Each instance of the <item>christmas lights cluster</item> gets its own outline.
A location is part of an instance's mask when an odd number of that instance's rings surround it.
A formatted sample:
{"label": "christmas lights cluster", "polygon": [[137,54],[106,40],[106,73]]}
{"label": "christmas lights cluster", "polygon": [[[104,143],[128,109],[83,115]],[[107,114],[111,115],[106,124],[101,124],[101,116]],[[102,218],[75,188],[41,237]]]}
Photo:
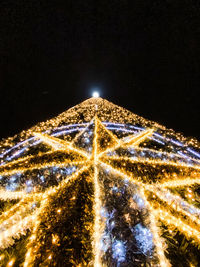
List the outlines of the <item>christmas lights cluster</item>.
{"label": "christmas lights cluster", "polygon": [[156,123],[144,119],[110,103],[100,98],[92,98],[49,121],[40,124],[14,137],[1,141],[0,169],[0,266],[93,266],[97,267],[104,266],[198,266],[200,259],[200,156],[198,150],[198,142],[192,139],[188,140]]}

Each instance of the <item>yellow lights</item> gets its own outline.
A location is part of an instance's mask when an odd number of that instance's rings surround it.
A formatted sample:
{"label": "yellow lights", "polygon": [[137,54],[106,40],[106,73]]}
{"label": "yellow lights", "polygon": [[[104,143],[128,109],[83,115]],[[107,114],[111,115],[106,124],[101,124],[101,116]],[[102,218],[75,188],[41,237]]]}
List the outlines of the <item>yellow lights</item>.
{"label": "yellow lights", "polygon": [[187,191],[190,193],[192,193],[192,189],[191,188],[187,188]]}
{"label": "yellow lights", "polygon": [[59,215],[61,213],[61,209],[58,209],[57,212]]}
{"label": "yellow lights", "polygon": [[65,150],[69,147],[70,143],[66,141],[64,141],[60,139],[50,136],[49,135],[35,132],[36,133],[33,133],[35,137],[36,137],[51,147],[56,150]]}
{"label": "yellow lights", "polygon": [[102,206],[100,198],[100,193],[101,195],[98,179],[98,171],[96,165],[94,168],[94,183],[95,187],[94,192],[95,197],[94,204],[94,213],[95,217],[94,221],[93,240],[93,244],[94,262],[94,266],[101,267],[101,261],[100,256],[101,256],[99,247],[101,236],[101,230],[102,226],[101,223],[100,210]]}
{"label": "yellow lights", "polygon": [[15,261],[14,257],[13,259],[12,259],[8,262],[7,267],[12,267],[14,265]]}
{"label": "yellow lights", "polygon": [[[160,220],[168,227],[169,233],[173,233],[176,229],[185,235],[187,239],[191,239],[200,246],[200,219],[195,213],[191,214],[188,210],[195,210],[195,206],[191,204],[194,199],[193,189],[188,188],[185,195],[188,209],[180,205],[183,198],[175,198],[176,193],[172,193],[171,189],[186,186],[192,186],[200,183],[200,165],[191,165],[172,157],[176,154],[160,152],[162,156],[167,154],[168,158],[164,160],[160,157],[151,158],[139,156],[119,156],[118,150],[132,149],[143,153],[143,149],[140,145],[151,138],[158,124],[152,124],[152,128],[147,128],[125,138],[120,139],[101,122],[106,121],[107,113],[101,115],[101,120],[98,115],[102,102],[97,97],[97,102],[92,102],[91,106],[84,116],[93,123],[87,123],[87,128],[94,124],[93,144],[91,151],[80,148],[76,144],[77,139],[85,133],[85,129],[75,135],[71,142],[41,132],[51,125],[50,129],[58,125],[63,120],[62,116],[54,121],[50,120],[47,124],[38,126],[28,132],[27,136],[33,135],[35,139],[51,148],[45,153],[40,153],[34,156],[28,156],[12,161],[0,166],[0,175],[4,176],[19,173],[26,175],[26,172],[51,167],[57,167],[76,166],[74,174],[67,176],[49,188],[45,187],[42,193],[36,190],[29,193],[25,191],[8,192],[0,187],[0,201],[14,201],[13,206],[5,210],[0,216],[0,248],[2,249],[10,247],[23,236],[30,232],[27,242],[25,259],[23,263],[24,267],[34,266],[43,245],[40,238],[43,234],[45,239],[45,230],[48,229],[49,247],[45,252],[43,257],[44,265],[54,264],[55,256],[53,249],[61,249],[62,238],[68,238],[66,232],[64,237],[45,220],[48,215],[58,222],[67,214],[69,206],[77,205],[78,195],[74,194],[69,195],[69,203],[60,202],[51,209],[55,210],[49,215],[48,208],[59,193],[76,181],[83,179],[93,183],[94,196],[90,196],[93,202],[91,210],[93,221],[83,226],[92,234],[92,258],[91,263],[96,267],[104,266],[101,258],[103,253],[100,246],[102,235],[106,225],[101,216],[101,210],[104,204],[102,199],[103,191],[101,186],[100,167],[124,180],[126,179],[135,186],[142,197],[147,214],[146,222],[150,229],[155,249],[155,253],[160,267],[167,267],[171,266],[166,253],[167,246],[161,232]],[[65,120],[76,124],[73,112],[65,116]],[[159,169],[159,174],[153,174],[151,178],[146,174],[149,167],[155,170]],[[130,200],[128,205],[135,210],[139,209],[137,203]],[[127,224],[131,223],[131,216],[126,212],[123,216]],[[81,264],[72,259],[73,266],[85,266],[89,263]],[[141,175],[132,167],[141,164]],[[12,266],[16,263],[14,258],[8,262],[6,266]],[[113,121],[117,120],[118,109],[114,110]],[[80,176],[89,169],[90,173],[79,180]],[[155,148],[149,150],[152,154],[156,152]],[[73,257],[73,247],[69,253]],[[149,123],[145,121],[144,125],[149,127]],[[165,169],[169,170],[169,174],[164,173]],[[5,259],[2,253],[0,261]],[[139,122],[140,118],[133,118]]]}
{"label": "yellow lights", "polygon": [[0,264],[1,262],[5,257],[4,253],[3,255],[2,253],[0,256]]}
{"label": "yellow lights", "polygon": [[136,135],[131,137],[129,140],[125,141],[123,145],[126,146],[130,146],[131,148],[131,146],[135,147],[137,146],[149,137],[152,136],[152,135],[154,131],[154,129],[147,129]]}
{"label": "yellow lights", "polygon": [[161,160],[157,160],[159,159],[154,160],[139,158],[132,159],[128,157],[112,156],[111,156],[104,157],[110,160],[122,161],[121,160],[130,162],[131,163],[137,163],[148,164],[153,166],[156,165],[169,166],[173,166],[181,168],[193,169],[200,170],[200,166],[191,166],[187,164],[183,163],[177,163],[173,161],[168,161],[164,162]]}
{"label": "yellow lights", "polygon": [[85,158],[89,157],[88,156],[88,154],[81,150],[73,146],[70,142],[62,140],[58,138],[53,137],[46,134],[36,133],[33,134],[45,143],[52,147],[54,149],[59,151],[60,150],[68,151],[72,153],[78,153],[80,157],[81,156]]}
{"label": "yellow lights", "polygon": [[93,246],[94,262],[94,266],[99,267],[101,267],[101,263],[100,252],[99,246],[101,237],[101,227],[102,229],[101,222],[100,210],[102,206],[102,205],[100,197],[101,197],[101,193],[98,178],[98,171],[97,167],[98,161],[97,155],[98,151],[98,129],[99,121],[95,120],[95,127],[94,136],[93,149],[94,169],[94,198],[95,196],[94,203],[94,208],[93,206],[94,214],[95,218],[94,219],[93,241]]}
{"label": "yellow lights", "polygon": [[14,244],[14,239],[19,239],[21,235],[26,235],[27,230],[31,228],[35,219],[35,215],[31,215],[33,216],[29,216],[15,224],[10,227],[6,230],[1,233],[0,236],[0,248],[5,248],[10,246]]}
{"label": "yellow lights", "polygon": [[[147,185],[146,189],[152,192],[157,195],[158,198],[169,205],[168,209],[171,209],[172,213],[174,211],[178,212],[180,216],[187,216],[187,220],[188,224],[192,223],[193,227],[197,227],[196,226],[200,227],[200,219],[196,216],[192,214],[179,205],[179,201],[184,201],[178,197],[174,197],[172,193],[170,193],[170,191],[164,188],[165,189],[162,189],[158,187],[148,187]],[[188,208],[192,210],[195,208],[193,205],[187,203]],[[157,203],[156,208],[160,207],[159,206]],[[197,211],[200,212],[200,210],[196,208]],[[187,204],[183,203],[183,207],[184,206]],[[155,197],[155,195],[152,195],[152,197]],[[167,196],[169,197],[166,197]],[[193,222],[190,222],[191,221]]]}
{"label": "yellow lights", "polygon": [[[34,220],[34,226],[32,231],[32,235],[30,236],[28,245],[27,246],[27,251],[23,267],[32,266],[35,258],[36,248],[34,248],[34,244],[38,234],[39,234],[39,229],[42,217],[42,215],[46,209],[49,203],[49,198],[53,197],[51,196],[56,196],[60,190],[68,184],[77,179],[83,172],[87,171],[90,166],[91,165],[86,165],[69,177],[64,180],[56,187],[48,189],[43,195],[42,202],[41,200],[40,207],[36,213],[36,220]],[[58,242],[59,238],[55,235],[56,236],[53,236],[52,242],[57,240]],[[60,209],[57,209],[57,213],[60,215],[62,211],[61,207]]]}
{"label": "yellow lights", "polygon": [[179,230],[180,232],[184,233],[187,238],[193,238],[191,239],[199,245],[200,245],[200,232],[194,228],[189,226],[184,221],[179,218],[177,218],[174,216],[170,214],[164,210],[159,209],[153,212],[159,217],[160,221],[161,220],[166,224],[170,225],[168,226],[173,226]]}
{"label": "yellow lights", "polygon": [[96,148],[96,156],[99,157],[101,156],[101,153],[106,153],[104,152],[109,151],[110,148],[114,148],[118,146],[119,146],[120,142],[118,138],[110,131],[103,125],[97,117],[95,117],[95,133],[94,140]]}
{"label": "yellow lights", "polygon": [[55,245],[59,245],[59,236],[56,234],[52,234],[52,244]]}
{"label": "yellow lights", "polygon": [[52,255],[50,254],[48,257],[49,261],[50,260],[52,259]]}
{"label": "yellow lights", "polygon": [[[111,152],[121,147],[123,148],[130,147],[137,147],[138,149],[138,145],[144,141],[144,140],[152,135],[154,130],[152,129],[145,130],[135,136],[135,135],[127,137],[121,140],[116,138],[110,131],[105,128],[101,122],[97,119],[98,124],[102,126],[100,127],[109,134],[112,139],[112,143],[109,143],[110,146],[105,150],[105,149],[101,151],[98,156],[99,158],[109,152]],[[100,129],[101,136],[103,134],[102,129]]]}
{"label": "yellow lights", "polygon": [[[66,166],[68,164],[72,164],[72,160],[68,159],[64,159],[62,162],[54,161],[48,162],[41,164],[27,164],[27,160],[25,159],[24,161],[20,160],[20,165],[17,165],[18,161],[18,159],[15,163],[15,161],[11,164],[9,163],[5,165],[4,164],[4,168],[0,168],[0,175],[12,175],[18,173],[24,173],[24,172],[33,170],[38,169],[42,169],[48,167],[55,167],[53,166],[61,167],[61,168]],[[78,160],[73,161],[73,165],[77,165],[85,163],[87,161],[82,159],[80,160],[76,159]],[[23,163],[23,165],[25,166],[21,167]],[[7,168],[8,170],[5,169]],[[50,154],[49,156],[51,156]]]}
{"label": "yellow lights", "polygon": [[197,174],[199,175],[195,178],[183,177],[184,178],[168,181],[164,181],[162,184],[163,187],[173,188],[174,187],[178,187],[189,186],[197,184],[200,184],[200,174]]}
{"label": "yellow lights", "polygon": [[11,200],[17,199],[15,200],[23,198],[25,194],[24,192],[10,192],[8,195],[8,193],[5,189],[1,189],[0,187],[0,200],[7,201],[5,200],[9,200],[13,199]]}
{"label": "yellow lights", "polygon": [[133,177],[133,174],[132,176],[130,175],[125,175],[127,174],[123,171],[119,171],[121,170],[115,168],[108,164],[105,164],[107,163],[101,161],[100,164],[105,167],[109,169],[111,172],[124,178],[124,179],[128,179],[131,182],[136,184],[137,185],[141,185],[142,187],[142,183]]}
{"label": "yellow lights", "polygon": [[162,238],[161,239],[161,235],[157,220],[156,221],[155,211],[147,200],[146,196],[145,195],[144,190],[142,187],[140,190],[140,194],[141,194],[145,202],[145,206],[146,206],[150,213],[149,214],[150,228],[153,234],[153,238],[156,250],[157,255],[159,259],[160,265],[162,267],[167,267],[171,266],[170,262],[167,259],[164,253],[164,252],[166,248],[166,244]]}

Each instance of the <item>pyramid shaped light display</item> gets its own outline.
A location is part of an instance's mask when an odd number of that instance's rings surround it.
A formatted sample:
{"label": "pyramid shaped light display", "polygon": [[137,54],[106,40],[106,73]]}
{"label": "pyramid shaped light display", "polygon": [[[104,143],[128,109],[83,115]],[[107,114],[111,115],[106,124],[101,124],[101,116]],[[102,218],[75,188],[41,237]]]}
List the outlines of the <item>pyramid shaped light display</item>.
{"label": "pyramid shaped light display", "polygon": [[159,266],[163,267],[172,266],[200,266],[200,155],[198,151],[198,142],[194,139],[188,139],[154,122],[149,121],[109,102],[100,98],[91,98],[61,114],[57,117],[1,142],[0,169],[0,266],[61,266],[113,266]]}

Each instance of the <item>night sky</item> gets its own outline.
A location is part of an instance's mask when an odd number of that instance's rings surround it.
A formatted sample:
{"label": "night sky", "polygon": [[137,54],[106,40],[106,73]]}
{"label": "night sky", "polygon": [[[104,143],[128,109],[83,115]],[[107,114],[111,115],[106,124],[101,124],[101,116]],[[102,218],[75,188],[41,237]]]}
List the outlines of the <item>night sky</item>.
{"label": "night sky", "polygon": [[0,106],[1,110],[0,123],[0,138],[12,136],[22,130],[30,127],[40,121],[44,121],[55,116],[73,106],[90,97],[94,88],[98,88],[102,97],[148,119],[156,121],[187,136],[194,136],[199,139],[200,130],[199,121],[199,99],[198,95],[200,84],[200,2],[196,0],[144,0],[94,1],[83,0],[79,1],[23,0],[0,0]]}

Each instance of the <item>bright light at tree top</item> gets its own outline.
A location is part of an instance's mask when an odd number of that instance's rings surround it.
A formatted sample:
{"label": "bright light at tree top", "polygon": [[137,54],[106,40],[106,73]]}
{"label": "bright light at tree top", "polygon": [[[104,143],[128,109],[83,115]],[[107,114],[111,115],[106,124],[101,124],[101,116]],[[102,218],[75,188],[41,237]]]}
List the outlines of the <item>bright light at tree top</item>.
{"label": "bright light at tree top", "polygon": [[97,98],[100,96],[99,92],[98,91],[94,91],[92,94],[92,97]]}

